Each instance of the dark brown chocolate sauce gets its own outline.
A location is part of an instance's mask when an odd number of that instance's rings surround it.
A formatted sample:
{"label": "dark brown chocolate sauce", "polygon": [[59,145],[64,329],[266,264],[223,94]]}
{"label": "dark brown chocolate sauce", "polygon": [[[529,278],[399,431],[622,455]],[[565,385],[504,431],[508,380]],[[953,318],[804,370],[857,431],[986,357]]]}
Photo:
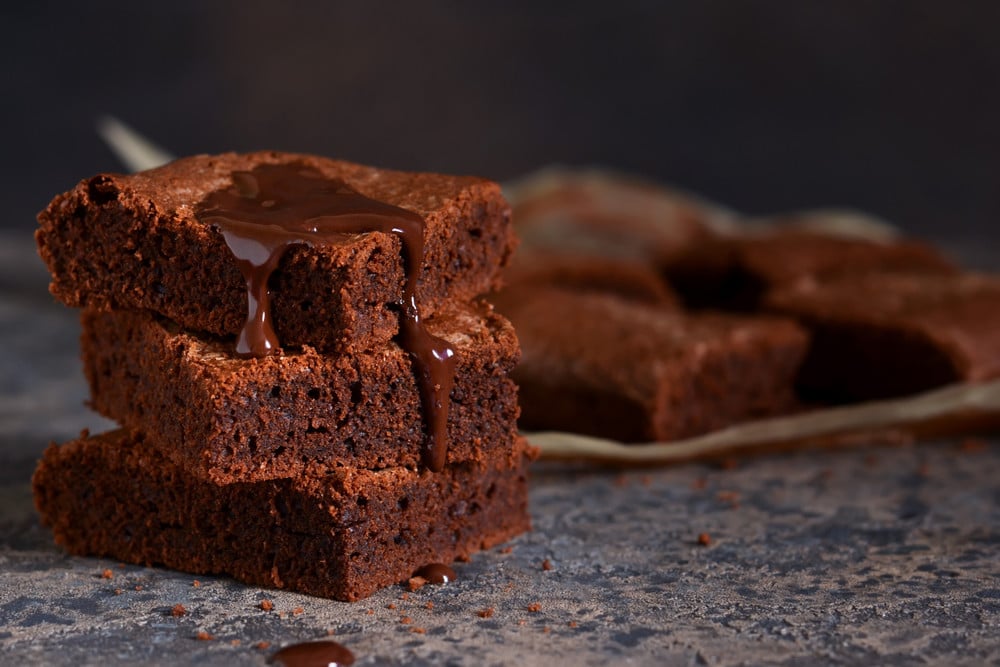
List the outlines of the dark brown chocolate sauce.
{"label": "dark brown chocolate sauce", "polygon": [[447,456],[446,426],[456,358],[448,342],[429,333],[421,321],[416,295],[416,284],[423,262],[424,219],[416,213],[363,196],[342,181],[329,179],[303,163],[259,165],[251,171],[233,172],[233,187],[210,193],[195,209],[199,220],[219,228],[247,283],[248,317],[237,341],[236,353],[244,357],[262,357],[276,352],[281,346],[271,321],[269,279],[289,247],[299,244],[318,246],[345,243],[350,235],[375,231],[400,236],[406,278],[400,301],[400,344],[411,356],[423,406],[428,435],[423,448],[423,463],[434,472],[442,469]]}
{"label": "dark brown chocolate sauce", "polygon": [[415,572],[414,576],[421,577],[431,584],[443,585],[453,581],[458,577],[453,569],[447,565],[440,563],[432,563],[422,567]]}
{"label": "dark brown chocolate sauce", "polygon": [[282,648],[269,658],[268,663],[289,667],[345,667],[351,665],[355,662],[355,657],[352,652],[342,645],[336,642],[327,640],[295,644]]}

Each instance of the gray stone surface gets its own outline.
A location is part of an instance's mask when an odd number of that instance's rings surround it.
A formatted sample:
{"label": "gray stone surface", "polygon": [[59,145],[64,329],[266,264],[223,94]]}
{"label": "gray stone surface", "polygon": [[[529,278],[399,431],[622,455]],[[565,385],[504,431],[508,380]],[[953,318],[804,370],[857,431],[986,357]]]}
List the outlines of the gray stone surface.
{"label": "gray stone surface", "polygon": [[[75,314],[51,302],[29,238],[0,237],[0,338],[5,354],[0,370],[0,664],[263,664],[280,645],[332,635],[356,654],[360,665],[632,664],[637,665],[1000,664],[1000,441],[995,436],[977,443],[945,442],[833,452],[804,452],[742,460],[734,469],[698,464],[623,473],[562,464],[537,464],[530,481],[534,532],[457,565],[459,581],[410,593],[396,586],[354,605],[245,586],[224,578],[192,576],[162,569],[121,566],[115,561],[67,557],[51,544],[51,535],[39,525],[30,496],[30,472],[47,441],[71,438],[84,426],[98,431],[108,424],[83,408],[85,392],[78,365]],[[188,610],[183,617],[170,615],[176,603]],[[274,601],[272,612],[258,608],[264,598]],[[698,544],[700,532],[712,537],[709,545]]]}

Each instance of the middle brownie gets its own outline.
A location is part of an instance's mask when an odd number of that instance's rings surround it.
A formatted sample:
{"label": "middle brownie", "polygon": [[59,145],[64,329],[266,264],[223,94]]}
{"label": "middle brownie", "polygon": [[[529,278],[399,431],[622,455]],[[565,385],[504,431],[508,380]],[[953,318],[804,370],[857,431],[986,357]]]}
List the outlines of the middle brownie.
{"label": "middle brownie", "polygon": [[[393,342],[366,354],[324,355],[307,346],[257,360],[235,357],[230,343],[182,331],[174,324],[138,311],[82,312],[82,355],[94,410],[131,428],[141,430],[181,468],[216,483],[247,482],[296,476],[316,465],[378,469],[392,466],[419,467],[425,434],[423,412],[409,356]],[[511,325],[484,302],[447,311],[427,321],[429,331],[454,345],[458,360],[447,429],[448,463],[496,459],[508,453],[518,417],[517,390],[508,375],[519,359],[518,342]]]}

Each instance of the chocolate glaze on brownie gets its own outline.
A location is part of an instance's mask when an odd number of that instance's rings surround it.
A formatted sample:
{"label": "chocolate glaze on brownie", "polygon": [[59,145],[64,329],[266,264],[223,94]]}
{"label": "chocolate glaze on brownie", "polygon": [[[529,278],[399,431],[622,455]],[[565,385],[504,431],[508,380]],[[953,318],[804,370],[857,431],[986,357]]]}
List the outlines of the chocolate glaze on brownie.
{"label": "chocolate glaze on brownie", "polygon": [[280,343],[274,330],[268,283],[284,254],[294,245],[325,246],[342,244],[347,235],[378,232],[396,235],[400,240],[405,279],[398,305],[400,313],[400,345],[411,355],[428,433],[423,449],[425,465],[437,472],[445,463],[447,446],[446,433],[450,393],[453,385],[455,365],[454,350],[442,339],[429,333],[422,321],[416,291],[418,272],[423,263],[424,219],[413,212],[365,197],[340,180],[330,180],[304,163],[294,162],[279,165],[265,164],[248,171],[233,172],[233,186],[211,193],[195,207],[198,218],[219,228],[244,277],[247,287],[248,316],[236,342],[237,355],[262,357],[278,351]]}
{"label": "chocolate glaze on brownie", "polygon": [[768,291],[804,281],[820,282],[841,276],[874,273],[929,273],[945,275],[956,273],[954,265],[929,245],[909,240],[873,240],[792,229],[778,229],[767,233],[711,239],[691,247],[686,253],[663,265],[665,274],[689,307],[755,310]]}
{"label": "chocolate glaze on brownie", "polygon": [[[52,273],[51,292],[68,305],[102,309],[149,309],[189,329],[236,337],[247,318],[246,283],[219,229],[197,219],[195,208],[208,194],[231,187],[233,173],[267,165],[301,163],[326,178],[340,181],[367,198],[413,212],[425,220],[424,257],[415,292],[425,318],[448,300],[465,301],[498,286],[499,272],[514,247],[509,208],[495,183],[476,178],[390,171],[306,155],[264,152],[187,157],[154,170],[131,175],[101,174],[56,197],[39,216],[40,227],[36,235],[40,253]],[[282,345],[308,344],[324,351],[343,352],[375,348],[399,332],[398,305],[405,281],[399,236],[379,232],[348,236],[342,245],[298,246],[288,249],[270,280],[274,326]]]}
{"label": "chocolate glaze on brownie", "polygon": [[798,380],[804,391],[827,399],[864,400],[911,394],[956,382],[978,382],[1000,377],[1000,277],[980,275],[897,275],[884,274],[847,277],[824,284],[805,284],[771,293],[764,306],[773,311],[797,318],[812,331],[812,343]]}
{"label": "chocolate glaze on brownie", "polygon": [[519,289],[512,299],[500,294],[496,308],[511,318],[519,335],[523,357],[513,376],[519,386],[522,408],[521,427],[532,430],[562,430],[628,441],[667,441],[704,433],[743,420],[783,413],[795,407],[794,377],[806,350],[806,333],[792,321],[777,318],[712,315],[691,316],[599,293],[577,293],[557,288],[541,288],[531,293]]}
{"label": "chocolate glaze on brownie", "polygon": [[[423,439],[420,398],[408,358],[398,345],[390,341],[377,350],[349,355],[320,354],[309,346],[258,359],[236,357],[229,343],[186,332],[147,313],[128,311],[103,312],[85,310],[82,317],[84,370],[91,387],[91,405],[102,414],[149,434],[148,441],[158,446],[184,470],[219,483],[293,476],[314,465],[377,468],[420,465]],[[510,435],[515,429],[518,412],[516,387],[507,375],[519,359],[518,341],[510,324],[484,303],[441,311],[427,322],[430,330],[458,351],[458,365],[446,435],[449,441],[448,462],[479,460],[510,455]]]}
{"label": "chocolate glaze on brownie", "polygon": [[226,574],[246,583],[344,600],[360,600],[382,587],[408,579],[416,568],[427,562],[452,562],[530,529],[524,464],[535,452],[521,439],[516,446],[521,455],[514,466],[506,459],[446,466],[441,473],[395,468],[378,471],[343,468],[317,475],[305,474],[296,479],[220,485],[196,479],[174,465],[138,434],[121,430],[48,448],[35,473],[33,483],[36,504],[44,524],[52,529],[57,543],[73,554],[113,558],[128,563],[163,565],[195,574]]}

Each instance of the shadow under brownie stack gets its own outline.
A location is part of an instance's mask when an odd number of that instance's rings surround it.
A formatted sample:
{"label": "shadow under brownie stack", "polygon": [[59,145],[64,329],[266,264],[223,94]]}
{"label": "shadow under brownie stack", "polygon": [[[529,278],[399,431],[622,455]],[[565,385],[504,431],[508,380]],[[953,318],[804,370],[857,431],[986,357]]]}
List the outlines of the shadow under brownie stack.
{"label": "shadow under brownie stack", "polygon": [[535,451],[516,434],[517,389],[508,376],[521,354],[511,325],[475,296],[494,290],[514,245],[509,209],[496,184],[476,178],[394,172],[302,155],[258,153],[191,157],[138,175],[97,175],[57,198],[39,216],[38,246],[53,276],[52,293],[69,306],[82,307],[83,359],[94,409],[122,424],[122,429],[48,448],[34,476],[35,503],[58,543],[72,553],[232,576],[244,582],[352,601],[410,577],[421,566],[458,560],[529,529],[525,465]]}

